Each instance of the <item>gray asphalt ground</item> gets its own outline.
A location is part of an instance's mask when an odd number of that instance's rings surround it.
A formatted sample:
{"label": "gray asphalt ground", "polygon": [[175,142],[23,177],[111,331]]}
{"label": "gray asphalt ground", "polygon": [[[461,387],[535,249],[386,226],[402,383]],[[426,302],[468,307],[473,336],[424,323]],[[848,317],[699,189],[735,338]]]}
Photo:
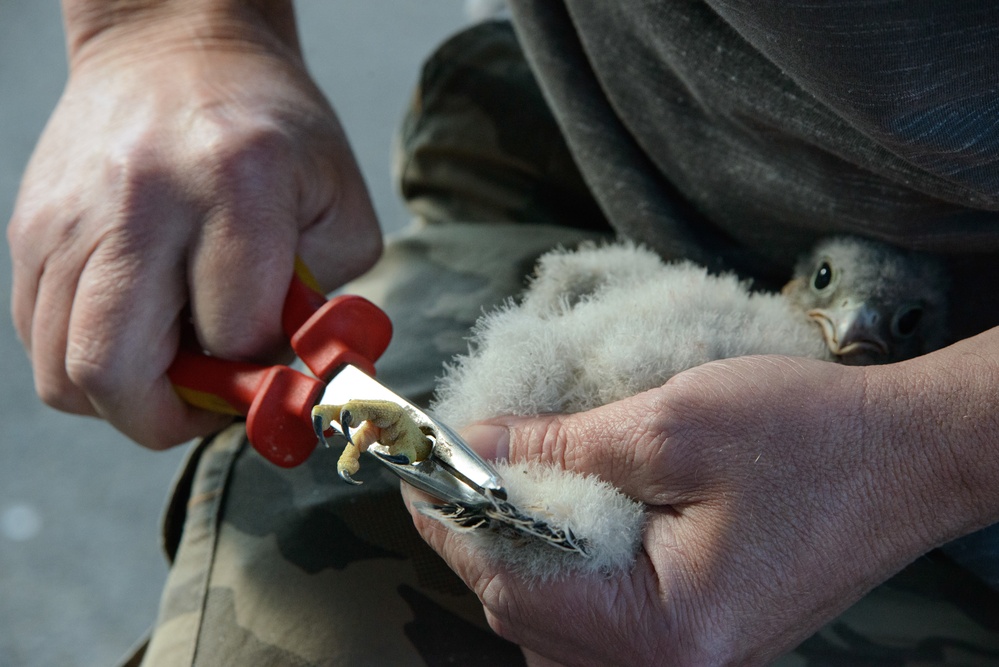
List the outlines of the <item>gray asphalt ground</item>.
{"label": "gray asphalt ground", "polygon": [[[185,448],[163,453],[144,451],[100,421],[61,414],[43,405],[35,396],[30,367],[9,320],[10,262],[6,248],[0,255],[0,634],[0,666],[90,666],[114,664],[153,621],[166,568],[157,542],[160,511]],[[389,181],[390,142],[425,54],[465,22],[462,0],[303,0],[297,3],[301,33],[310,69],[339,112],[355,149],[387,232],[408,222]],[[10,217],[21,173],[48,115],[58,99],[66,74],[59,3],[54,0],[0,0],[0,214]]]}

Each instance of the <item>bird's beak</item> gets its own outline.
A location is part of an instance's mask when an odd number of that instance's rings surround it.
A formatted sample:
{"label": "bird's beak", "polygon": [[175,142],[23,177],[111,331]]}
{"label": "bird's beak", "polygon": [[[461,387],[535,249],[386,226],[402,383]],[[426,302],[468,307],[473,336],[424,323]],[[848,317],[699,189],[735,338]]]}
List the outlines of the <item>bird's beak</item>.
{"label": "bird's beak", "polygon": [[874,355],[887,356],[889,352],[888,345],[880,333],[880,317],[876,310],[865,304],[854,304],[847,302],[835,309],[813,309],[807,313],[820,327],[829,350],[847,364],[853,359],[860,363],[864,363],[864,358]]}

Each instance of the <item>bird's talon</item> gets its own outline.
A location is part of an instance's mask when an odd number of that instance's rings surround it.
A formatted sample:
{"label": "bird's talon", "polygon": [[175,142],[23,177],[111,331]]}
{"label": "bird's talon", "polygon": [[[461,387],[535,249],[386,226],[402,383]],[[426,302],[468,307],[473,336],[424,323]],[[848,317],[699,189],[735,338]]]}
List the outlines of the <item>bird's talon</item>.
{"label": "bird's talon", "polygon": [[330,445],[325,435],[325,429],[322,416],[316,413],[313,417],[313,422],[314,430],[317,436],[318,440],[328,448],[330,448]]}
{"label": "bird's talon", "polygon": [[398,454],[394,455],[385,453],[372,449],[371,448],[370,452],[375,455],[383,461],[398,465],[411,465],[411,459],[403,454]]}
{"label": "bird's talon", "polygon": [[349,444],[354,444],[350,432],[350,427],[353,423],[353,416],[349,409],[343,408],[340,413],[340,417],[339,421],[342,429],[343,434]]}
{"label": "bird's talon", "polygon": [[361,485],[364,483],[359,480],[355,480],[348,471],[340,469],[338,472],[341,479],[353,485]]}

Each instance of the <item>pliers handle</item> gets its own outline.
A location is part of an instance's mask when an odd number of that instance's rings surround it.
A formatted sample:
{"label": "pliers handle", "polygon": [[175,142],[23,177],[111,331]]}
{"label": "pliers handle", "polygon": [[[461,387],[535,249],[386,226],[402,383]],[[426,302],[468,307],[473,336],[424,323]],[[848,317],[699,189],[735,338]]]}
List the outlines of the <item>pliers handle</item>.
{"label": "pliers handle", "polygon": [[282,467],[294,467],[305,461],[317,444],[311,412],[322,395],[327,382],[348,363],[374,375],[374,363],[388,346],[392,333],[391,323],[387,315],[371,302],[359,296],[343,295],[327,300],[304,264],[296,259],[295,271],[282,309],[282,327],[295,353],[316,376],[312,377],[284,365],[263,365],[221,359],[183,345],[167,373],[179,396],[193,405],[216,412],[246,416],[248,441],[268,460]]}

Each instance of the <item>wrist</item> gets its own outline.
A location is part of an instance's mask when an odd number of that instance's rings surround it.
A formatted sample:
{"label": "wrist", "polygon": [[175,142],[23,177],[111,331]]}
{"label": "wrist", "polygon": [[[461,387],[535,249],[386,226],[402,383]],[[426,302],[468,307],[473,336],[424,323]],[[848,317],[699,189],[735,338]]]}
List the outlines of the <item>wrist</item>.
{"label": "wrist", "polygon": [[301,59],[292,0],[133,0],[127,3],[113,0],[63,0],[63,11],[70,68],[74,69],[84,61],[119,56],[131,57],[161,50],[193,50],[206,51],[216,48],[232,48],[279,52]]}
{"label": "wrist", "polygon": [[890,480],[884,485],[880,503],[891,509],[885,516],[893,524],[885,529],[901,532],[900,539],[911,538],[910,548],[922,552],[999,520],[999,454],[996,450],[995,434],[999,432],[999,357],[990,348],[999,346],[999,335],[988,333],[905,363],[867,369],[867,390],[864,421],[869,425],[866,447],[884,446]]}

